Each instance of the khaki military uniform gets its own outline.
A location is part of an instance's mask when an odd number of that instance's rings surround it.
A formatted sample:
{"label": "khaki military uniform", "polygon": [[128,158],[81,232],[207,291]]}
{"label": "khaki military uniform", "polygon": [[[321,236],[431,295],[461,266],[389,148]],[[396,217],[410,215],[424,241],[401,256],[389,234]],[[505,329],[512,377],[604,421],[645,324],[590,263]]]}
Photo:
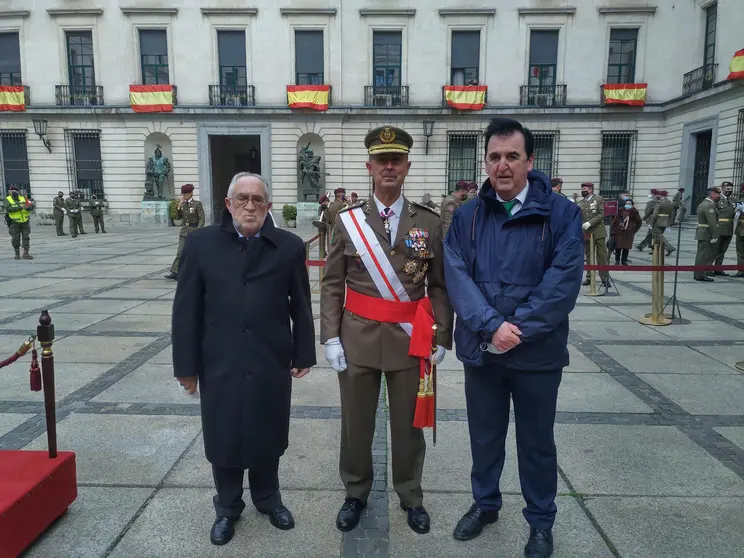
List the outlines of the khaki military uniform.
{"label": "khaki military uniform", "polygon": [[715,265],[723,265],[725,254],[731,242],[734,230],[735,203],[728,197],[721,195],[716,203],[718,218],[718,241],[716,257],[714,261]]}
{"label": "khaki military uniform", "polygon": [[[652,217],[653,213],[661,198],[658,196],[654,196],[646,205],[644,210],[644,214],[642,219],[644,223],[648,223]],[[653,239],[652,231],[649,229],[644,239],[638,244],[637,249],[640,250],[644,250],[646,246],[650,246]]]}
{"label": "khaki military uniform", "polygon": [[[695,263],[696,266],[709,266],[713,264],[718,252],[718,244],[710,241],[718,239],[718,220],[716,204],[712,199],[706,197],[699,205],[697,209],[697,220],[698,224],[696,229],[695,238],[698,242]],[[695,271],[694,274],[695,279],[702,279],[705,274],[703,271]]]}
{"label": "khaki military uniform", "polygon": [[91,200],[90,205],[90,214],[93,219],[95,232],[99,234],[99,228],[102,233],[106,233],[103,214],[103,210],[107,205],[106,201],[99,200]]}
{"label": "khaki military uniform", "polygon": [[65,201],[65,206],[67,210],[68,217],[71,234],[73,238],[77,237],[78,233],[82,235],[86,234],[83,228],[82,213],[81,214],[82,204],[80,199],[71,197]]}
{"label": "khaki military uniform", "polygon": [[442,204],[441,219],[443,231],[443,238],[445,238],[453,219],[454,212],[462,201],[459,197],[454,194],[450,194],[444,198]]}
{"label": "khaki military uniform", "polygon": [[63,197],[56,196],[53,200],[53,215],[56,231],[57,236],[64,236],[65,234],[63,229],[65,210],[65,201]]}
{"label": "khaki military uniform", "polygon": [[[585,248],[585,260],[588,265],[592,263],[590,256],[590,236],[594,239],[595,256],[594,265],[606,265],[608,261],[608,255],[605,242],[606,236],[606,231],[604,223],[604,199],[600,196],[595,194],[588,198],[583,198],[577,202],[582,214],[582,223],[589,222],[591,226],[586,230],[584,230]],[[600,270],[599,275],[602,281],[605,282],[609,280],[609,272]]]}
{"label": "khaki military uniform", "polygon": [[683,204],[683,200],[682,193],[678,191],[672,198],[672,202],[673,206],[671,216],[671,221],[670,226],[674,226],[679,213],[680,221],[684,218],[680,210],[681,210]]}
{"label": "khaki military uniform", "polygon": [[205,216],[202,203],[192,197],[187,201],[182,201],[179,205],[177,211],[177,218],[183,220],[179,236],[179,240],[177,249],[177,253],[170,270],[171,274],[177,275],[180,259],[187,236],[192,231],[204,226],[205,222]]}
{"label": "khaki military uniform", "polygon": [[[385,373],[390,416],[393,485],[405,507],[419,507],[422,503],[421,481],[425,452],[423,430],[412,427],[419,384],[419,360],[408,355],[410,338],[398,324],[377,322],[354,314],[344,308],[346,287],[369,297],[381,297],[341,219],[336,219],[335,239],[327,260],[321,291],[321,343],[340,336],[349,369],[339,374],[342,414],[340,472],[348,497],[366,502],[373,483],[373,463],[371,450],[382,374]],[[391,244],[373,198],[361,204],[366,221],[375,233],[394,270],[412,301],[429,296],[438,328],[436,343],[449,349],[452,345],[453,312],[446,292],[444,277],[442,227],[439,215],[424,206],[405,200],[395,239]],[[429,259],[424,259],[406,245],[406,237],[415,230],[424,231],[429,241]]]}
{"label": "khaki military uniform", "polygon": [[649,222],[651,229],[652,238],[653,242],[658,244],[670,254],[673,249],[672,245],[668,242],[663,234],[665,230],[671,223],[671,216],[674,206],[672,201],[665,197],[662,197],[655,206]]}

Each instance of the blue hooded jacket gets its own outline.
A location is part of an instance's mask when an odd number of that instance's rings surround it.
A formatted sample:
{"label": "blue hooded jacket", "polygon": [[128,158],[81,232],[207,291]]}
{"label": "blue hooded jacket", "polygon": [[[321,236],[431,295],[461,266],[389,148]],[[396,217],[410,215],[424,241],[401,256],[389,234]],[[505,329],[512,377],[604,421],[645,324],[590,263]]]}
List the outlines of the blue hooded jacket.
{"label": "blue hooded jacket", "polygon": [[[515,370],[533,371],[561,369],[569,364],[567,345],[569,326],[568,314],[573,310],[581,286],[584,258],[584,243],[580,210],[574,202],[552,192],[548,177],[535,170],[528,174],[529,189],[523,206],[511,217],[496,196],[488,180],[483,184],[477,197],[462,205],[456,210],[444,244],[446,287],[457,316],[455,335],[457,358],[470,367],[496,364]],[[482,349],[505,320],[521,329],[521,343],[503,355],[492,354]]]}

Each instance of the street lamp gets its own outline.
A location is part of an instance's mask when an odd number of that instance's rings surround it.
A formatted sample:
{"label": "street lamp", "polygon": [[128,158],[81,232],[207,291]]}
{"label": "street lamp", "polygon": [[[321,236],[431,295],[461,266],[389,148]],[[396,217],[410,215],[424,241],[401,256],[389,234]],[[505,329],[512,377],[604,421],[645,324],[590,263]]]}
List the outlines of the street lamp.
{"label": "street lamp", "polygon": [[52,152],[51,148],[51,144],[49,140],[45,137],[47,132],[47,121],[43,119],[33,119],[34,130],[50,153]]}
{"label": "street lamp", "polygon": [[433,135],[434,121],[426,120],[423,123],[424,135],[426,138],[425,153],[428,154],[429,138]]}

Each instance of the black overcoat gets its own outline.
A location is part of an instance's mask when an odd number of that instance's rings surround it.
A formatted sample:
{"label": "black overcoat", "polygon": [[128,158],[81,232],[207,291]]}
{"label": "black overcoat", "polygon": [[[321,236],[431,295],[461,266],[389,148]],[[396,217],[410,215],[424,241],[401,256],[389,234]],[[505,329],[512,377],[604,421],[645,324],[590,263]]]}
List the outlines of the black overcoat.
{"label": "black overcoat", "polygon": [[304,244],[298,236],[275,227],[271,219],[267,218],[258,238],[240,239],[234,228],[230,214],[225,210],[220,224],[195,230],[187,237],[180,263],[172,319],[173,362],[175,377],[198,376],[204,439],[207,459],[216,466],[249,468],[280,457],[287,449],[292,381],[290,367],[307,368],[316,364],[314,326]]}

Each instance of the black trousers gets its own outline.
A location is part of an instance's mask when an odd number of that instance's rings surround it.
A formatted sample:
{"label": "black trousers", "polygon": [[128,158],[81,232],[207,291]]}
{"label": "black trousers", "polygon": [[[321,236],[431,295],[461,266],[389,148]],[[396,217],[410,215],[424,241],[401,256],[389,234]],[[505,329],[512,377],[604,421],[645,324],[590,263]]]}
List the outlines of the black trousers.
{"label": "black trousers", "polygon": [[628,259],[629,253],[629,249],[616,249],[615,252],[615,260],[616,264],[621,261],[626,264]]}
{"label": "black trousers", "polygon": [[[222,467],[212,465],[214,481],[217,493],[213,499],[215,510],[218,517],[238,518],[246,506],[242,498],[243,492],[244,469],[240,468]],[[248,470],[249,488],[253,504],[258,511],[269,511],[283,504],[282,503],[279,487],[278,472],[279,458],[259,467],[255,467]]]}

